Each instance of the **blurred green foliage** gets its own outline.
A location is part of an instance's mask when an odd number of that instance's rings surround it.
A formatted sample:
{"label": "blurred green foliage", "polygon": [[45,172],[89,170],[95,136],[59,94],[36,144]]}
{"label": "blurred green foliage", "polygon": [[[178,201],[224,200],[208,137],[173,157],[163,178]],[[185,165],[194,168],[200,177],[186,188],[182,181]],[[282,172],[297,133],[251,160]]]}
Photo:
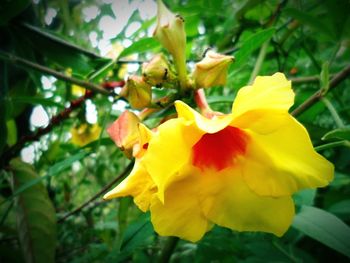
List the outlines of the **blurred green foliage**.
{"label": "blurred green foliage", "polygon": [[[147,214],[140,213],[129,197],[106,202],[97,193],[117,177],[130,162],[106,135],[105,128],[117,118],[128,104],[100,94],[88,100],[65,120],[34,142],[20,146],[22,161],[16,159],[9,164],[6,156],[10,147],[47,123],[37,124],[33,119],[33,112],[40,112],[50,118],[58,113],[76,97],[72,83],[62,81],[25,67],[18,67],[9,60],[0,60],[0,150],[1,156],[0,190],[0,262],[155,262],[170,241],[155,234]],[[183,16],[186,22],[188,67],[199,60],[207,47],[213,47],[219,52],[236,56],[236,61],[230,68],[226,87],[215,87],[206,91],[209,104],[217,111],[228,112],[238,89],[248,83],[254,71],[260,75],[270,75],[278,71],[283,72],[291,79],[296,96],[295,108],[321,88],[327,87],[333,76],[350,64],[350,2],[346,0],[289,0],[272,1],[252,0],[170,0],[165,2],[170,8]],[[152,37],[156,7],[153,1],[103,1],[43,0],[33,1],[15,0],[0,2],[0,58],[4,58],[4,52],[93,83],[100,83],[119,80],[130,74],[141,72],[140,61],[147,61],[162,48]],[[346,262],[350,256],[350,128],[350,81],[346,79],[322,99],[297,117],[308,130],[316,148],[335,165],[336,172],[335,179],[328,188],[300,192],[294,197],[298,210],[293,227],[282,238],[260,233],[240,233],[217,227],[196,244],[181,240],[172,251],[170,262]],[[98,124],[104,129],[99,139],[83,147],[72,144],[69,138],[71,129],[87,122],[93,123],[91,115],[96,115]],[[167,108],[151,116],[145,123],[152,128],[167,115],[174,112],[172,108]],[[62,220],[63,216],[83,204],[88,204]],[[163,97],[165,90],[154,90],[155,97]],[[266,48],[264,56],[259,56],[265,42]],[[262,58],[260,67],[256,67],[258,57]],[[193,105],[192,97],[183,99]]]}

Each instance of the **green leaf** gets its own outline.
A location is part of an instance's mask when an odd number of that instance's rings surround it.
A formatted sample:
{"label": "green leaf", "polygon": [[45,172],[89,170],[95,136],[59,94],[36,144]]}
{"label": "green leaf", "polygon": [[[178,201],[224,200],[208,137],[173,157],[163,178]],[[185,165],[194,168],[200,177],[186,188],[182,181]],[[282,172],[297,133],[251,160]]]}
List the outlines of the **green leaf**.
{"label": "green leaf", "polygon": [[350,127],[345,127],[343,128],[339,128],[331,131],[325,134],[322,138],[322,140],[337,139],[342,140],[346,140],[350,141]]}
{"label": "green leaf", "polygon": [[6,104],[5,104],[3,99],[0,98],[0,136],[0,153],[1,155],[2,151],[6,145],[8,132],[7,131],[6,118],[3,116],[6,116]]}
{"label": "green leaf", "polygon": [[47,98],[38,97],[30,96],[13,96],[15,97],[11,97],[11,102],[14,103],[26,103],[34,105],[40,105],[52,107],[56,107],[60,109],[64,109],[64,107],[63,105],[52,100]]}
{"label": "green leaf", "polygon": [[[36,184],[36,185],[16,197],[17,226],[19,234],[19,238],[21,246],[26,262],[40,263],[42,262],[49,263],[55,261],[56,235],[56,217],[55,210],[48,195],[46,188],[41,184]],[[31,181],[35,180],[39,177],[30,165],[22,162],[18,159],[11,160],[11,166],[13,170],[13,190],[16,191],[24,185]]]}
{"label": "green leaf", "polygon": [[106,262],[116,263],[117,262],[126,262],[129,257],[134,254],[136,250],[141,248],[147,245],[151,242],[154,233],[153,228],[150,222],[149,213],[145,214],[142,214],[139,219],[134,222],[129,224],[123,236],[122,244],[120,250],[115,253],[110,255],[105,261]]}
{"label": "green leaf", "polygon": [[14,119],[11,119],[6,122],[8,132],[7,143],[10,146],[14,145],[17,141],[17,129],[16,124]]}
{"label": "green leaf", "polygon": [[13,18],[19,14],[25,9],[29,6],[30,2],[29,0],[14,0],[10,1],[1,1],[0,6],[0,26],[4,25],[10,21]]}
{"label": "green leaf", "polygon": [[328,24],[323,23],[319,18],[309,14],[310,13],[303,12],[297,9],[292,8],[284,9],[284,13],[291,16],[303,24],[304,24],[315,30],[317,32],[323,33],[326,36],[332,38],[334,35],[332,31],[329,27]]}
{"label": "green leaf", "polygon": [[268,40],[270,40],[274,33],[275,33],[275,29],[274,28],[270,28],[258,32],[249,37],[243,44],[241,48],[234,54],[235,58],[235,62],[233,64],[233,68],[238,68],[244,65],[251,54],[252,53]]}
{"label": "green leaf", "polygon": [[135,53],[139,53],[138,54],[160,47],[160,43],[153,38],[144,38],[137,41],[135,42],[125,49],[123,50],[119,56],[119,58],[125,57]]}
{"label": "green leaf", "polygon": [[350,218],[350,199],[345,199],[347,200],[343,200],[334,204],[328,208],[328,211],[335,214],[339,216],[344,216],[342,217]]}
{"label": "green leaf", "polygon": [[316,190],[314,189],[306,189],[301,191],[300,191],[293,195],[293,198],[296,204],[299,205],[307,205],[309,206],[314,204],[314,200],[316,195]]}
{"label": "green leaf", "polygon": [[21,24],[18,26],[14,27],[12,32],[16,38],[24,37],[32,49],[48,58],[54,63],[62,66],[65,68],[71,68],[73,76],[81,77],[85,77],[96,69],[106,64],[110,59],[103,58],[69,42],[64,40],[62,36],[56,36],[51,32],[42,28],[38,28],[28,24]]}
{"label": "green leaf", "polygon": [[322,93],[324,95],[328,92],[329,88],[329,62],[324,62],[326,63],[323,63],[322,69],[320,74],[320,78]]}
{"label": "green leaf", "polygon": [[309,206],[302,206],[300,212],[296,215],[294,219],[293,226],[294,227],[303,233],[316,240],[346,256],[350,258],[350,227],[334,215],[321,209]]}
{"label": "green leaf", "polygon": [[1,205],[7,201],[8,201],[17,196],[23,192],[36,185],[43,180],[47,178],[51,177],[60,173],[71,166],[75,161],[79,161],[91,153],[89,152],[82,151],[67,158],[62,161],[57,163],[50,167],[46,175],[44,176],[37,177],[34,179],[27,182],[19,187],[16,188],[16,189],[11,196],[4,201],[0,203],[0,205]]}

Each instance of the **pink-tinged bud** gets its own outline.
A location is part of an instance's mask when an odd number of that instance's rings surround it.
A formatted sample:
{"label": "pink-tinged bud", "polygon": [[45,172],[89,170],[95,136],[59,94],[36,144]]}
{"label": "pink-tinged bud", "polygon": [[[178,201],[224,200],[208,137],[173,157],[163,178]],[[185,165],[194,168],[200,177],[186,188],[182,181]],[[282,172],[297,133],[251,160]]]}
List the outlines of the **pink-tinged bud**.
{"label": "pink-tinged bud", "polygon": [[139,132],[138,127],[140,120],[135,114],[131,112],[126,110],[126,111],[122,113],[119,117],[107,130],[109,135],[115,143],[124,153],[128,158],[131,158],[134,145],[138,143],[139,137]]}
{"label": "pink-tinged bud", "polygon": [[180,83],[182,87],[186,87],[187,80],[186,61],[185,53],[186,49],[186,35],[184,25],[184,20],[180,15],[175,15],[168,10],[161,0],[158,1],[157,25],[153,35],[162,45],[164,47],[170,52],[173,57],[176,69]]}
{"label": "pink-tinged bud", "polygon": [[159,86],[166,82],[169,82],[174,81],[175,77],[173,72],[170,69],[169,63],[166,59],[162,54],[157,54],[159,55],[154,56],[150,61],[143,64],[142,67],[142,73],[145,81],[151,85],[154,86]]}
{"label": "pink-tinged bud", "polygon": [[216,53],[212,51],[208,51],[205,56],[200,62],[196,63],[194,73],[193,71],[192,77],[194,80],[196,88],[206,88],[218,85],[225,85],[227,77],[227,70],[230,63],[234,61],[234,57],[220,54]]}
{"label": "pink-tinged bud", "polygon": [[152,96],[151,89],[151,85],[146,82],[145,82],[143,78],[139,76],[132,76],[128,78],[128,79],[120,94],[120,96],[125,97],[128,101],[132,108],[137,109],[142,109],[148,106],[151,102]]}

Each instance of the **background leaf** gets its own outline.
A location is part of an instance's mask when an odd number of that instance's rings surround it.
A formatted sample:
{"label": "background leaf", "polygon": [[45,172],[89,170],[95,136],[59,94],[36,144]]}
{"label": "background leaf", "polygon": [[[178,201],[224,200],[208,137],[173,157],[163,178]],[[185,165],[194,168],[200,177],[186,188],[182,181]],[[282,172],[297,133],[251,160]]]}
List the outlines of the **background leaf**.
{"label": "background leaf", "polygon": [[350,227],[334,215],[325,211],[321,209],[309,206],[302,206],[300,211],[295,217],[293,223],[293,227],[294,227],[303,233],[307,235],[345,255],[350,258]]}
{"label": "background leaf", "polygon": [[[37,184],[18,195],[16,199],[17,222],[19,237],[26,262],[34,263],[55,262],[56,234],[56,217],[55,210],[45,188],[42,184]],[[37,179],[38,176],[30,165],[24,163],[17,159],[15,159],[10,163],[13,170],[13,189],[15,191],[30,181]]]}

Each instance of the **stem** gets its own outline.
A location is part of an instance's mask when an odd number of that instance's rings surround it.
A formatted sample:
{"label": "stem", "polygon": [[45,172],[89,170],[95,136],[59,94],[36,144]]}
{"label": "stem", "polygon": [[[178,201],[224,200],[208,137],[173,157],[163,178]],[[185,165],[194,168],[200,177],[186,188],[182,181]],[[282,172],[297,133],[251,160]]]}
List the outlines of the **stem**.
{"label": "stem", "polygon": [[6,52],[0,51],[0,58],[9,62],[16,65],[21,66],[27,67],[53,76],[61,80],[74,84],[78,85],[90,90],[103,94],[107,95],[110,93],[99,86],[95,84],[71,77],[47,67],[40,65],[14,55]]}
{"label": "stem", "polygon": [[268,46],[270,41],[268,40],[262,45],[260,50],[259,53],[256,63],[252,72],[249,80],[248,85],[252,84],[252,83],[256,77],[259,73],[266,55]]}
{"label": "stem", "polygon": [[175,63],[175,65],[178,75],[179,83],[180,81],[181,90],[185,90],[187,87],[187,77],[186,62],[180,58],[178,59],[174,59]]}
{"label": "stem", "polygon": [[173,252],[174,251],[179,240],[179,238],[177,237],[169,237],[166,242],[161,252],[161,254],[158,262],[161,263],[165,263],[169,262],[170,259]]}
{"label": "stem", "polygon": [[[320,89],[311,96],[294,110],[291,113],[294,117],[299,115],[309,108],[314,104],[320,100],[320,99],[326,94],[322,95],[322,89]],[[329,91],[335,87],[347,78],[350,74],[350,65],[349,65],[333,77],[329,84]]]}
{"label": "stem", "polygon": [[339,129],[340,128],[346,127],[345,126],[339,115],[337,111],[331,102],[327,98],[323,97],[322,96],[321,100],[326,106],[330,112],[335,122]]}
{"label": "stem", "polygon": [[133,166],[134,162],[130,162],[126,168],[115,178],[111,181],[105,186],[97,193],[81,205],[70,212],[58,220],[58,223],[62,223],[63,222],[68,218],[73,215],[79,212],[88,205],[99,197],[106,192],[117,182],[122,178],[126,176],[131,170]]}
{"label": "stem", "polygon": [[195,90],[194,97],[194,99],[203,116],[207,117],[208,118],[212,118],[215,116],[215,112],[211,109],[207,101],[204,91],[204,89],[197,89],[199,90]]}
{"label": "stem", "polygon": [[299,77],[294,78],[292,77],[288,79],[291,80],[293,84],[298,84],[320,82],[320,80],[319,76],[308,76],[304,77]]}
{"label": "stem", "polygon": [[315,150],[319,152],[320,151],[332,148],[341,146],[345,146],[350,147],[350,143],[348,141],[344,140],[340,141],[334,142],[329,143],[314,147]]}

